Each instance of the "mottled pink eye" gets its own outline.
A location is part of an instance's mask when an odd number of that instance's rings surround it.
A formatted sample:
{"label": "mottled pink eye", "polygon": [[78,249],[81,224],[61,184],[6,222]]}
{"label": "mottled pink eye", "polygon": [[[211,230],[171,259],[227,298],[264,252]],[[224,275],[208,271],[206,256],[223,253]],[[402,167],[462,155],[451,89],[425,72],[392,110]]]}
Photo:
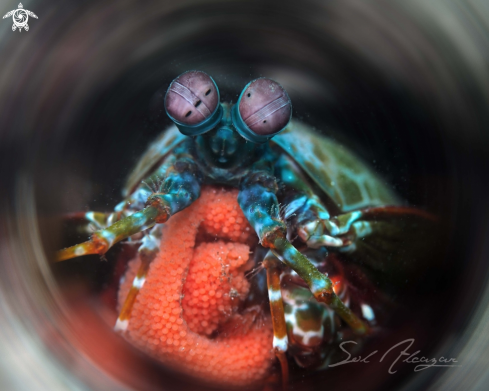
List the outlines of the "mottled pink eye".
{"label": "mottled pink eye", "polygon": [[291,116],[291,103],[287,93],[282,86],[276,82],[267,78],[260,78],[252,82],[246,87],[241,96],[239,104],[239,112],[244,122],[254,133],[265,136],[273,134],[279,131],[285,127],[289,121]]}
{"label": "mottled pink eye", "polygon": [[172,82],[167,92],[165,100],[165,108],[172,119],[187,125],[195,125],[200,123],[211,116],[214,112],[219,102],[219,96],[216,85],[210,76],[203,72],[199,71],[188,71],[177,78]]}

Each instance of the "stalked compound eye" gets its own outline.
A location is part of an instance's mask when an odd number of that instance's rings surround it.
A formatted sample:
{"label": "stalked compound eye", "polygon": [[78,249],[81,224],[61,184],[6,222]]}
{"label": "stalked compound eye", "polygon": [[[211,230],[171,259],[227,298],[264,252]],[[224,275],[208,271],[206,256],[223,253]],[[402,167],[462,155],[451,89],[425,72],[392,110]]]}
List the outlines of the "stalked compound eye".
{"label": "stalked compound eye", "polygon": [[232,111],[233,122],[237,130],[242,136],[250,141],[257,143],[261,143],[265,142],[284,129],[290,121],[292,110],[291,102],[285,89],[276,82],[267,78],[260,78],[251,82],[245,87]]}
{"label": "stalked compound eye", "polygon": [[183,134],[190,136],[195,136],[204,133],[213,128],[220,122],[222,115],[222,108],[220,104],[220,98],[217,86],[212,78],[202,71],[188,71],[177,77],[170,85],[165,97],[165,108],[168,115]]}

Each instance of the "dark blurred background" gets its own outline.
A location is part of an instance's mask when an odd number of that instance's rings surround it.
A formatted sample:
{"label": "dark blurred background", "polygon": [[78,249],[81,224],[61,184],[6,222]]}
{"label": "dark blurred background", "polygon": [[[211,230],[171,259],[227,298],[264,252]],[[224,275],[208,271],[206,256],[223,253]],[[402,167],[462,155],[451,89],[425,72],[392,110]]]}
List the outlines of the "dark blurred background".
{"label": "dark blurred background", "polygon": [[[96,296],[109,282],[113,264],[90,257],[52,268],[53,251],[61,246],[63,234],[62,213],[84,210],[111,210],[120,200],[125,178],[149,144],[168,124],[161,102],[171,79],[192,68],[208,72],[217,82],[223,100],[235,101],[245,84],[261,75],[281,82],[291,97],[295,117],[350,147],[374,167],[406,201],[439,216],[443,249],[440,270],[416,298],[420,303],[407,327],[388,337],[389,343],[414,334],[428,357],[456,357],[461,367],[413,372],[412,367],[404,368],[395,376],[386,375],[387,369],[356,365],[343,370],[332,369],[294,380],[293,389],[454,389],[482,389],[489,385],[486,369],[489,364],[488,294],[486,287],[489,252],[488,238],[489,96],[489,6],[487,1],[287,1],[103,1],[41,0],[22,3],[40,19],[29,18],[30,31],[11,31],[12,18],[0,20],[0,388],[5,390],[194,389],[201,386],[161,367],[111,333],[107,314]],[[2,1],[0,15],[18,7],[15,1]]]}

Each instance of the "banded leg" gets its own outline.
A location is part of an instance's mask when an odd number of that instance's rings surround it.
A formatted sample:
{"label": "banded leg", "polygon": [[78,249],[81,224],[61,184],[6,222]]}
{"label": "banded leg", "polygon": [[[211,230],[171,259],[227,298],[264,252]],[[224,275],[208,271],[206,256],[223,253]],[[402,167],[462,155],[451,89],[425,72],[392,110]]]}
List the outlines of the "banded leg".
{"label": "banded leg", "polygon": [[151,227],[158,223],[165,223],[170,216],[189,206],[200,194],[200,185],[201,179],[195,163],[187,154],[175,160],[174,164],[168,169],[166,178],[160,185],[159,192],[151,195],[146,202],[145,208],[126,217],[106,228],[93,233],[90,240],[80,244],[58,251],[56,255],[56,260],[61,261],[84,255],[93,254],[103,255],[115,244],[126,238]]}
{"label": "banded leg", "polygon": [[365,334],[368,330],[367,325],[358,318],[334,293],[332,281],[318,270],[315,266],[288,241],[286,236],[287,232],[286,226],[280,219],[278,213],[278,202],[274,191],[276,187],[268,185],[270,178],[266,182],[255,175],[248,178],[243,182],[238,198],[238,202],[248,220],[259,236],[262,246],[269,248],[279,259],[294,270],[307,284],[317,301],[325,303],[337,313],[352,329],[356,334]]}
{"label": "banded leg", "polygon": [[274,352],[280,363],[282,374],[282,385],[284,390],[286,389],[288,382],[288,363],[286,353],[288,346],[288,341],[283,301],[282,298],[280,282],[280,277],[282,272],[279,259],[275,257],[270,250],[263,261],[263,265],[267,272],[267,281],[271,314],[272,318],[274,336],[273,343]]}
{"label": "banded leg", "polygon": [[148,235],[143,238],[142,244],[138,250],[138,254],[141,261],[140,266],[135,276],[131,287],[122,307],[115,325],[114,328],[115,331],[123,331],[127,330],[129,320],[130,320],[132,309],[137,297],[138,293],[145,283],[147,274],[151,263],[156,257],[159,251],[161,239],[161,226],[155,226]]}

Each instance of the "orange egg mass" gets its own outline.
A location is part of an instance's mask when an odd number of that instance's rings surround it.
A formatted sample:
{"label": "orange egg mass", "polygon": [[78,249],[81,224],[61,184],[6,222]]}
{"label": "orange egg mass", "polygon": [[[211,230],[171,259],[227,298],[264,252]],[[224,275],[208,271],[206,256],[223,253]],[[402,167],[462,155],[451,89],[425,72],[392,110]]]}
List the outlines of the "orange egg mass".
{"label": "orange egg mass", "polygon": [[[164,226],[160,252],[151,265],[144,285],[141,289],[134,305],[126,334],[127,338],[140,348],[169,366],[209,382],[238,386],[250,385],[261,380],[267,375],[274,360],[272,348],[272,327],[269,317],[255,311],[238,311],[249,290],[249,283],[243,273],[250,269],[249,244],[255,237],[237,202],[237,190],[225,190],[212,187],[204,187],[200,198],[188,208],[172,217]],[[140,261],[136,259],[130,263],[119,292],[119,306],[123,303],[131,285]]]}

